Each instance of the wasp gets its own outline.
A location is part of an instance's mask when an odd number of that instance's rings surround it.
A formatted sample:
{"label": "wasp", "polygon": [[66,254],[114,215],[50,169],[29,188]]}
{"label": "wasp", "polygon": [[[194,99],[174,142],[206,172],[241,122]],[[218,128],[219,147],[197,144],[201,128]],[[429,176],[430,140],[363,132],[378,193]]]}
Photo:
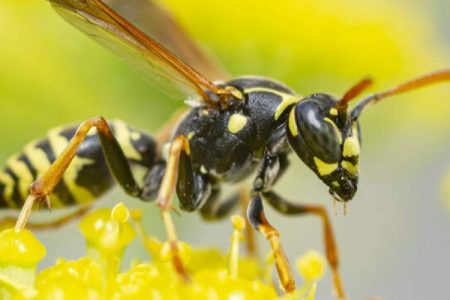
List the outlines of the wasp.
{"label": "wasp", "polygon": [[[264,212],[263,201],[282,214],[318,216],[322,220],[326,255],[333,274],[333,282],[337,298],[346,299],[339,269],[338,252],[329,217],[323,206],[293,203],[274,190],[274,186],[290,164],[290,154],[294,153],[327,187],[334,201],[348,203],[357,192],[361,133],[359,119],[365,108],[386,98],[434,83],[450,80],[450,70],[443,70],[425,75],[364,98],[350,110],[349,103],[363,93],[372,83],[372,79],[364,79],[353,86],[341,97],[320,93],[302,96],[280,82],[268,78],[248,76],[231,79],[185,33],[165,9],[152,1],[141,2],[140,12],[151,13],[144,24],[145,32],[132,24],[101,0],[49,0],[54,9],[67,21],[97,41],[134,63],[158,84],[170,84],[162,86],[169,92],[181,94],[190,106],[188,111],[177,116],[156,136],[133,128],[123,121],[108,121],[101,117],[92,118],[77,126],[65,126],[52,130],[45,139],[28,144],[22,152],[10,158],[0,176],[0,207],[21,209],[15,228],[21,229],[26,226],[34,204],[43,203],[53,207],[79,206],[81,212],[116,183],[128,194],[143,201],[155,201],[159,207],[173,254],[173,264],[179,274],[188,281],[189,273],[180,261],[176,232],[170,214],[174,192],[178,196],[180,208],[185,211],[199,211],[204,219],[220,219],[240,203],[247,202],[247,217],[252,226],[266,238],[272,248],[279,279],[284,290],[289,293],[295,289],[295,281],[278,232],[269,222]],[[252,175],[253,181],[250,192],[233,194],[229,199],[220,200],[222,183],[239,183]],[[136,178],[135,167],[144,169],[144,178]]]}

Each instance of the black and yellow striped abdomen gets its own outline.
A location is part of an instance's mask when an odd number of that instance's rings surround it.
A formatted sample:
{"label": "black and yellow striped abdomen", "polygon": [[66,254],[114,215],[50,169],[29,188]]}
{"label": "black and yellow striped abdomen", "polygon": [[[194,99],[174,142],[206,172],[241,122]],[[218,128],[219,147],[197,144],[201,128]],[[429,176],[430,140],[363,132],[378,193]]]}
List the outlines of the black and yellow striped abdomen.
{"label": "black and yellow striped abdomen", "polygon": [[[69,126],[52,129],[44,139],[29,143],[20,154],[14,155],[8,159],[5,167],[0,173],[0,208],[20,209],[28,193],[30,185],[40,176],[61,153],[68,144],[78,126]],[[79,148],[76,156],[69,166],[62,179],[58,184],[50,198],[53,208],[64,207],[92,202],[113,186],[114,182],[102,153],[101,145],[95,129],[92,129],[86,139]],[[131,128],[124,121],[116,120],[109,123],[112,131],[132,166],[149,170],[158,157],[156,152],[157,146],[153,138],[146,134]]]}

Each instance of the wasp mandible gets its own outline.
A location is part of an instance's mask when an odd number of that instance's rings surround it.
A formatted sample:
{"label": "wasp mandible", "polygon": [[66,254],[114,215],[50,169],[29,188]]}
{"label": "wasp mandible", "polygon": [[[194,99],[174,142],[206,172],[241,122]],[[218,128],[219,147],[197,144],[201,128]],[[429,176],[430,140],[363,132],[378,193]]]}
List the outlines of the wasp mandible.
{"label": "wasp mandible", "polygon": [[[136,64],[158,84],[164,80],[166,90],[184,95],[191,109],[174,120],[158,135],[153,136],[133,128],[121,121],[107,121],[101,117],[93,118],[75,127],[65,127],[51,131],[46,139],[29,144],[22,153],[11,158],[0,176],[0,207],[22,209],[16,224],[17,230],[26,227],[34,203],[44,202],[55,207],[78,205],[84,208],[110,188],[115,180],[130,196],[146,201],[157,201],[173,251],[174,266],[181,276],[188,278],[189,274],[179,258],[176,233],[170,214],[173,195],[176,190],[182,211],[198,211],[205,219],[216,219],[224,216],[243,200],[241,192],[222,202],[220,196],[222,182],[238,183],[250,176],[254,177],[248,201],[247,215],[249,221],[269,242],[272,248],[280,281],[285,292],[295,290],[295,282],[277,230],[269,222],[264,213],[263,200],[282,214],[315,215],[322,220],[327,260],[331,267],[337,297],[344,300],[345,294],[338,268],[338,253],[328,214],[322,206],[297,204],[284,199],[273,187],[289,165],[289,154],[293,152],[326,184],[333,199],[345,204],[353,198],[357,191],[361,132],[358,120],[365,107],[376,103],[385,98],[412,90],[433,83],[450,80],[450,69],[431,73],[367,97],[350,109],[349,102],[355,99],[373,82],[369,79],[362,80],[341,97],[318,93],[303,97],[283,84],[272,79],[253,76],[230,79],[183,31],[171,16],[161,7],[149,0],[142,4],[152,15],[145,29],[150,35],[137,28],[100,0],[49,0],[53,7],[67,21],[94,39]],[[142,185],[135,177],[132,167],[137,165],[146,170]]]}

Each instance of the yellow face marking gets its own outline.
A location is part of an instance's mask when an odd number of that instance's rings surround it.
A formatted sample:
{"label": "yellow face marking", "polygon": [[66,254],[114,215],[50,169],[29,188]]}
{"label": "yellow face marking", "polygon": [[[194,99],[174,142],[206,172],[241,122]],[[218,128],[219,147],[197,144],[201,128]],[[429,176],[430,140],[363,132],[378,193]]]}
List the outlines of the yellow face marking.
{"label": "yellow face marking", "polygon": [[314,162],[316,165],[318,172],[321,176],[329,175],[330,174],[337,169],[338,165],[338,163],[328,163],[324,162],[318,158],[316,157],[314,157]]}
{"label": "yellow face marking", "polygon": [[359,156],[360,152],[360,147],[359,143],[358,138],[354,131],[353,132],[352,136],[346,138],[344,142],[343,149],[343,156],[346,157]]}
{"label": "yellow face marking", "polygon": [[30,171],[24,162],[17,159],[18,157],[19,156],[15,155],[14,156],[9,159],[8,158],[7,165],[18,178],[18,189],[22,199],[26,199],[28,195],[30,186],[33,181],[33,177]]}
{"label": "yellow face marking", "polygon": [[232,133],[234,134],[238,132],[244,128],[248,121],[246,116],[236,113],[230,116],[228,123],[228,130]]}
{"label": "yellow face marking", "polygon": [[295,118],[295,108],[292,108],[289,117],[288,126],[291,133],[295,138],[298,134],[298,131]]}
{"label": "yellow face marking", "polygon": [[351,175],[355,175],[358,174],[358,165],[353,165],[352,163],[345,160],[344,159],[341,163],[342,168],[343,168],[348,171]]}
{"label": "yellow face marking", "polygon": [[338,114],[338,112],[336,108],[331,108],[329,111],[330,115],[337,116]]}
{"label": "yellow face marking", "polygon": [[325,116],[324,121],[325,121],[330,124],[332,125],[335,130],[336,134],[338,138],[339,144],[342,144],[342,134],[340,130],[339,130],[337,126],[330,118],[326,117]]}

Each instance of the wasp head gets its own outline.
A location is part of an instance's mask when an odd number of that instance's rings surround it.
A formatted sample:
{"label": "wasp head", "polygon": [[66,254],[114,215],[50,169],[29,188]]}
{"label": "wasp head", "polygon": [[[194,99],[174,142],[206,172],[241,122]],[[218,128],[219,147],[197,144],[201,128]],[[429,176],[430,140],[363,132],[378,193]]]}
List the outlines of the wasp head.
{"label": "wasp head", "polygon": [[287,129],[287,136],[290,145],[301,159],[329,188],[329,192],[336,200],[346,202],[352,199],[357,189],[360,146],[359,125],[357,121],[350,118],[346,107],[339,107],[340,101],[327,94],[314,94],[305,98],[295,105],[290,112]]}

